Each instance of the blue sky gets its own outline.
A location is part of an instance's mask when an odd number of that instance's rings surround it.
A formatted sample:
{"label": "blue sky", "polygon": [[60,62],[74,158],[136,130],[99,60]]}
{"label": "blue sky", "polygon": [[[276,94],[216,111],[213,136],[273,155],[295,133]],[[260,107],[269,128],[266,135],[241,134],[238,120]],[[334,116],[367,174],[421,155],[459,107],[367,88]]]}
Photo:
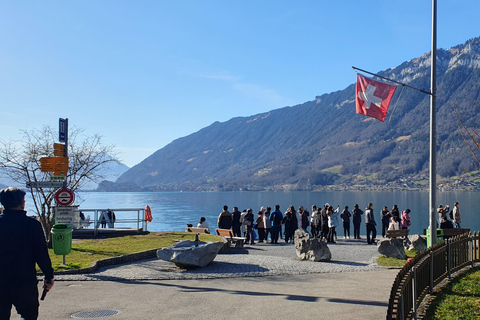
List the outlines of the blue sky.
{"label": "blue sky", "polygon": [[[380,71],[425,54],[431,48],[431,0],[314,1],[250,0],[239,1],[213,0],[74,1],[0,1],[0,139],[21,139],[21,129],[41,128],[45,124],[57,128],[59,117],[69,118],[69,125],[84,129],[88,135],[100,133],[105,143],[115,145],[123,162],[131,167],[173,140],[194,132],[216,121],[226,121],[233,117],[251,115],[312,100],[317,95],[343,89],[355,81],[354,66],[374,72]],[[449,48],[480,35],[479,11],[480,0],[440,0],[438,6],[438,48]]]}

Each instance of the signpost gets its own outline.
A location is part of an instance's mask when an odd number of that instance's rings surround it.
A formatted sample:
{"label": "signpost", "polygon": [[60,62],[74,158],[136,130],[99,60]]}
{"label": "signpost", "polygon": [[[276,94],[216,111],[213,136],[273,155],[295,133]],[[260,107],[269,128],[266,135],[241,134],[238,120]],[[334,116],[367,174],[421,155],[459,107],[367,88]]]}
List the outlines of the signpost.
{"label": "signpost", "polygon": [[74,195],[72,191],[68,189],[61,189],[57,191],[55,195],[55,200],[58,205],[63,206],[68,206],[74,202]]}
{"label": "signpost", "polygon": [[59,142],[62,142],[66,144],[68,137],[68,119],[59,118]]}

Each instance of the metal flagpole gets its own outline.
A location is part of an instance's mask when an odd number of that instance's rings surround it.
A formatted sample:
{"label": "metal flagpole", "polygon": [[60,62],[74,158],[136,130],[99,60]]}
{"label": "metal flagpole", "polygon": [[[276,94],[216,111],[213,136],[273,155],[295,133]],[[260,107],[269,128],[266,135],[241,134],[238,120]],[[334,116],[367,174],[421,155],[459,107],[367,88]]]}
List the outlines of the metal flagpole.
{"label": "metal flagpole", "polygon": [[430,173],[429,186],[429,194],[430,224],[429,228],[430,232],[430,242],[432,246],[437,243],[437,236],[436,231],[437,227],[436,214],[436,190],[437,186],[436,179],[436,54],[437,56],[436,22],[437,0],[432,0],[432,39],[431,62],[431,90],[430,101],[430,158],[429,169]]}

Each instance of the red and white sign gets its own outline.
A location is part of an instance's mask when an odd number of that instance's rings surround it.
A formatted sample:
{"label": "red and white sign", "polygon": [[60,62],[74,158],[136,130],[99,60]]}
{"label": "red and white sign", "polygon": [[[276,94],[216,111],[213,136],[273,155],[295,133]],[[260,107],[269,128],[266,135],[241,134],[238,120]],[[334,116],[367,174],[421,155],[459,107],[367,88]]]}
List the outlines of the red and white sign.
{"label": "red and white sign", "polygon": [[71,190],[67,189],[61,189],[57,191],[55,195],[55,200],[57,204],[63,206],[67,206],[73,203],[75,198],[73,193]]}
{"label": "red and white sign", "polygon": [[363,76],[357,73],[356,94],[356,113],[375,118],[383,122],[384,121],[392,98],[396,90],[396,86],[383,83]]}

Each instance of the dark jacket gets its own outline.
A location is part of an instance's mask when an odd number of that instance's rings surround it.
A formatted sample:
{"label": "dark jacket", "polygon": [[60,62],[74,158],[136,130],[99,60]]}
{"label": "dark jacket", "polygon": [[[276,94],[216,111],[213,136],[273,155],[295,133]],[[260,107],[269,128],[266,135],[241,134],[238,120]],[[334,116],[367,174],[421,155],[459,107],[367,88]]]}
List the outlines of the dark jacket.
{"label": "dark jacket", "polygon": [[37,281],[35,264],[37,263],[44,274],[47,280],[53,279],[53,271],[42,226],[39,221],[26,216],[26,211],[20,210],[5,210],[0,216],[0,288],[15,286],[34,283]]}
{"label": "dark jacket", "polygon": [[365,214],[365,223],[368,225],[372,225],[376,226],[375,218],[374,217],[374,213],[373,209],[367,208],[366,207]]}
{"label": "dark jacket", "polygon": [[345,223],[350,223],[350,220],[351,214],[348,209],[344,209],[341,214],[340,217],[343,221]]}
{"label": "dark jacket", "polygon": [[361,215],[363,215],[363,211],[361,209],[357,208],[356,208],[352,211],[353,219],[353,223],[361,223]]}
{"label": "dark jacket", "polygon": [[224,211],[219,215],[217,223],[219,229],[230,229],[232,225],[233,217],[233,215],[227,211]]}
{"label": "dark jacket", "polygon": [[241,212],[237,210],[237,211],[232,212],[233,219],[232,222],[232,226],[240,226],[241,224],[240,222]]}
{"label": "dark jacket", "polygon": [[390,222],[391,218],[391,215],[389,211],[387,210],[382,209],[381,214],[381,220],[383,225],[388,226]]}

